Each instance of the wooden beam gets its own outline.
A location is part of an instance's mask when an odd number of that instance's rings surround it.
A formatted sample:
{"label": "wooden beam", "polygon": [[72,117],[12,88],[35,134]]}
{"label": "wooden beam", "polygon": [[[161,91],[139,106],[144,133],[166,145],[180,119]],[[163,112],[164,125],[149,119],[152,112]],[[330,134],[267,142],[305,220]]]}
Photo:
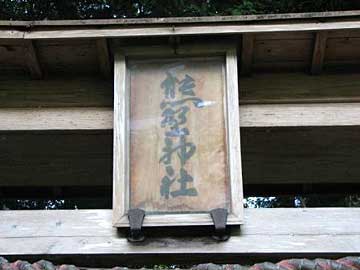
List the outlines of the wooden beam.
{"label": "wooden beam", "polygon": [[270,14],[252,15],[217,16],[186,17],[147,18],[125,19],[97,19],[75,20],[53,20],[31,21],[18,21],[0,20],[0,26],[30,27],[37,26],[83,26],[96,25],[100,26],[107,25],[129,25],[133,24],[137,25],[142,24],[179,24],[196,23],[233,22],[264,21],[285,20],[304,20],[315,19],[340,18],[353,17],[360,16],[360,12],[357,10],[350,10],[348,11],[339,11],[317,12],[295,13]]}
{"label": "wooden beam", "polygon": [[26,64],[28,68],[30,74],[33,79],[40,79],[44,76],[43,75],[39,61],[37,54],[36,49],[34,45],[34,42],[30,40],[24,40],[25,51],[26,55],[25,60],[26,58]]}
{"label": "wooden beam", "polygon": [[24,79],[2,78],[0,85],[0,97],[7,97],[1,99],[0,108],[22,108],[73,107],[111,107],[113,104],[113,84],[111,80],[104,80],[97,77],[71,77],[73,78],[59,77],[50,79],[38,80]]}
{"label": "wooden beam", "polygon": [[[360,103],[324,103],[322,104],[270,104],[240,105],[240,127],[289,127],[312,126],[360,126]],[[112,108],[43,108],[41,109],[0,109],[0,130],[4,131],[13,130],[88,130],[113,129],[113,112]]]}
{"label": "wooden beam", "polygon": [[241,61],[241,74],[245,76],[247,76],[251,74],[252,65],[253,59],[253,52],[255,39],[255,35],[253,34],[244,34],[242,37],[242,42]]}
{"label": "wooden beam", "polygon": [[316,33],[315,41],[314,46],[312,59],[311,70],[311,74],[316,75],[320,74],[322,72],[323,64],[325,56],[326,46],[328,33],[325,31],[321,31]]}
{"label": "wooden beam", "polygon": [[282,254],[282,256],[312,256],[327,256],[331,254],[354,255],[360,253],[360,208],[322,208],[300,209],[279,209],[245,209],[245,224],[241,226],[241,232],[234,233],[230,240],[222,243],[217,242],[208,237],[189,237],[179,238],[166,236],[149,238],[146,242],[135,245],[129,242],[112,227],[112,210],[91,210],[19,211],[0,211],[0,243],[0,252],[3,256],[14,255],[118,255],[124,256],[131,255],[163,254],[164,258],[173,254],[181,254],[196,255],[213,260],[218,260],[226,254],[231,254],[239,256],[259,256]]}
{"label": "wooden beam", "polygon": [[[304,183],[321,184],[334,184],[333,193],[341,194],[346,193],[341,187],[353,187],[352,183],[360,183],[360,167],[358,163],[360,152],[356,146],[359,140],[360,126],[348,127],[312,127],[290,128],[243,128],[241,131],[243,180],[245,184],[258,184],[257,191],[267,191],[269,196],[274,195],[271,190],[264,190],[263,185],[285,184],[297,186]],[[0,135],[0,157],[1,187],[39,187],[62,186],[70,187],[83,186],[112,186],[113,146],[112,130],[89,130],[76,131],[16,132],[10,132],[2,131]],[[23,189],[14,189],[13,198],[20,194],[24,194]],[[26,196],[38,196],[34,192]],[[8,195],[5,188],[0,189]]]}
{"label": "wooden beam", "polygon": [[[297,32],[318,31],[335,30],[360,29],[360,21],[347,21],[343,22],[290,23],[286,24],[255,24],[253,25],[245,24],[211,25],[203,25],[159,26],[145,26],[140,28],[137,26],[120,27],[114,28],[99,28],[75,29],[55,29],[24,31],[23,36],[24,39],[42,39],[93,38],[109,38],[124,37],[157,36],[198,35],[221,34],[261,33],[286,32]],[[15,38],[19,36],[10,31],[2,31],[0,37],[1,38]]]}
{"label": "wooden beam", "polygon": [[108,79],[112,77],[112,64],[110,59],[111,59],[109,51],[108,44],[106,38],[101,38],[96,40],[97,53],[100,70],[103,76],[103,77]]}
{"label": "wooden beam", "polygon": [[335,103],[360,102],[360,94],[359,90],[360,86],[359,73],[343,74],[323,74],[320,76],[310,76],[304,73],[263,73],[261,74],[255,73],[250,77],[242,77],[239,82],[240,90],[240,104],[267,104],[322,103]]}
{"label": "wooden beam", "polygon": [[112,122],[113,112],[111,108],[50,108],[46,109],[1,109],[0,113],[2,121],[0,121],[0,130],[87,130],[108,129],[112,129]]}
{"label": "wooden beam", "polygon": [[0,29],[0,39],[23,39],[24,37],[24,31],[18,30],[6,30]]}
{"label": "wooden beam", "polygon": [[240,127],[285,127],[308,126],[355,126],[360,125],[360,103],[324,103],[322,104],[286,104],[242,105],[240,107]]}

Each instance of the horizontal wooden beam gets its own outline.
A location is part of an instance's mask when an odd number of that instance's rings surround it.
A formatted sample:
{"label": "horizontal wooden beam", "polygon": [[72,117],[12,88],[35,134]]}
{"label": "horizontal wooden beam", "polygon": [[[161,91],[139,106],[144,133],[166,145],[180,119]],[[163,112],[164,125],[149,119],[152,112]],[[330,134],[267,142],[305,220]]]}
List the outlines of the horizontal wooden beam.
{"label": "horizontal wooden beam", "polygon": [[[240,127],[286,127],[309,126],[356,126],[360,125],[360,103],[325,103],[321,104],[268,104],[240,105]],[[4,131],[19,130],[88,130],[113,129],[113,110],[110,108],[43,108],[41,109],[0,109],[0,130]]]}
{"label": "horizontal wooden beam", "polygon": [[360,86],[359,73],[342,74],[323,74],[320,76],[310,76],[304,73],[268,73],[258,74],[254,73],[251,77],[241,77],[239,81],[240,95],[240,104],[256,104],[303,103],[337,103],[360,102],[360,95],[358,90]]}
{"label": "horizontal wooden beam", "polygon": [[231,34],[254,33],[285,32],[300,32],[311,31],[334,30],[339,30],[360,29],[360,21],[343,21],[339,22],[322,22],[275,24],[256,24],[252,25],[246,24],[230,24],[226,25],[220,24],[205,25],[157,26],[146,26],[140,27],[136,26],[104,28],[68,29],[56,29],[21,31],[0,30],[0,38],[13,39],[11,38],[39,39],[94,38],[109,38],[124,37],[157,36],[207,35],[212,34]]}
{"label": "horizontal wooden beam", "polygon": [[45,109],[0,109],[0,117],[3,121],[0,121],[0,130],[87,130],[108,129],[112,129],[112,123],[113,111],[109,108],[49,108]]}
{"label": "horizontal wooden beam", "polygon": [[285,127],[308,126],[355,126],[360,125],[360,103],[324,103],[322,104],[268,104],[246,105],[240,105],[240,127]]}
{"label": "horizontal wooden beam", "polygon": [[234,254],[240,256],[258,256],[282,254],[286,256],[294,255],[309,256],[313,255],[322,256],[332,254],[347,254],[351,255],[360,254],[360,208],[280,209],[245,209],[245,224],[241,226],[241,231],[232,236],[229,241],[220,243],[214,241],[209,237],[191,237],[179,238],[166,236],[150,238],[144,243],[135,245],[130,243],[111,226],[112,210],[92,210],[16,211],[0,211],[0,243],[0,252],[3,256],[10,255],[99,255],[133,255],[160,254],[164,255],[179,254],[200,255],[212,260],[225,254]]}
{"label": "horizontal wooden beam", "polygon": [[1,78],[0,89],[0,98],[1,96],[0,108],[43,108],[54,107],[58,108],[65,107],[113,107],[113,81],[107,80],[93,76],[92,78],[86,77],[65,77],[47,78],[43,80],[33,80],[21,78]]}
{"label": "horizontal wooden beam", "polygon": [[327,18],[343,18],[360,16],[360,12],[357,10],[350,10],[348,11],[338,11],[318,12],[296,13],[269,14],[253,15],[216,16],[186,17],[147,18],[138,18],[134,19],[130,18],[122,19],[97,19],[75,20],[52,20],[30,21],[18,21],[0,20],[0,26],[28,27],[43,26],[55,27],[58,26],[69,26],[110,25],[155,24],[176,24],[199,23],[230,22],[253,21],[294,20],[299,20],[303,19],[307,20],[312,19],[322,18],[323,20]]}

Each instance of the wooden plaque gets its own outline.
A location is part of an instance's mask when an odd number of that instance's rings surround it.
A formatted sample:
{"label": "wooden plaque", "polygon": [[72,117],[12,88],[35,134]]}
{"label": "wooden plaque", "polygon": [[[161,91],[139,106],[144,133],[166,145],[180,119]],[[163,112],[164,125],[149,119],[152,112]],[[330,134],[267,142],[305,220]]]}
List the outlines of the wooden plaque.
{"label": "wooden plaque", "polygon": [[209,213],[212,209],[227,208],[229,215],[228,224],[240,224],[242,220],[242,188],[238,100],[236,50],[231,48],[201,49],[188,48],[175,54],[170,50],[163,49],[151,51],[144,48],[138,50],[126,50],[118,52],[115,58],[114,146],[114,226],[123,227],[128,225],[127,211],[136,207],[146,211],[144,226],[208,225],[212,223]]}

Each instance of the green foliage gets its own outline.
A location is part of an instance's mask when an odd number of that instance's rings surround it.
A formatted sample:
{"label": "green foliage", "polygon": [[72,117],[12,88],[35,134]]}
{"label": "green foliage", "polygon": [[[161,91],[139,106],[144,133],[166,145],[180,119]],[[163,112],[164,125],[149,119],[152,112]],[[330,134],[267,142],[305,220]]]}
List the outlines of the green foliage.
{"label": "green foliage", "polygon": [[28,20],[61,19],[91,19],[114,18],[146,17],[193,16],[235,15],[274,13],[307,12],[316,12],[341,10],[360,9],[360,0],[319,0],[315,1],[311,0],[133,0],[135,1],[127,0],[0,0],[0,20]]}

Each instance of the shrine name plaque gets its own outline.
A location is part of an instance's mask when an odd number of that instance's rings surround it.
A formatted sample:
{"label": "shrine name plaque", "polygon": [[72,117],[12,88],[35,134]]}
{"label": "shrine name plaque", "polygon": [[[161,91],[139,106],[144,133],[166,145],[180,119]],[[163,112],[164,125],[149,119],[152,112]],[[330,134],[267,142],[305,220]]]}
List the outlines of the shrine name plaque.
{"label": "shrine name plaque", "polygon": [[236,52],[233,48],[199,49],[192,53],[190,49],[181,54],[163,50],[152,52],[144,48],[133,53],[129,50],[119,51],[115,58],[114,147],[114,227],[129,227],[127,213],[129,209],[140,208],[146,212],[144,226],[163,226],[208,225],[212,223],[209,211],[218,208],[226,208],[229,214],[228,224],[242,224],[242,188],[239,119],[237,84]]}

